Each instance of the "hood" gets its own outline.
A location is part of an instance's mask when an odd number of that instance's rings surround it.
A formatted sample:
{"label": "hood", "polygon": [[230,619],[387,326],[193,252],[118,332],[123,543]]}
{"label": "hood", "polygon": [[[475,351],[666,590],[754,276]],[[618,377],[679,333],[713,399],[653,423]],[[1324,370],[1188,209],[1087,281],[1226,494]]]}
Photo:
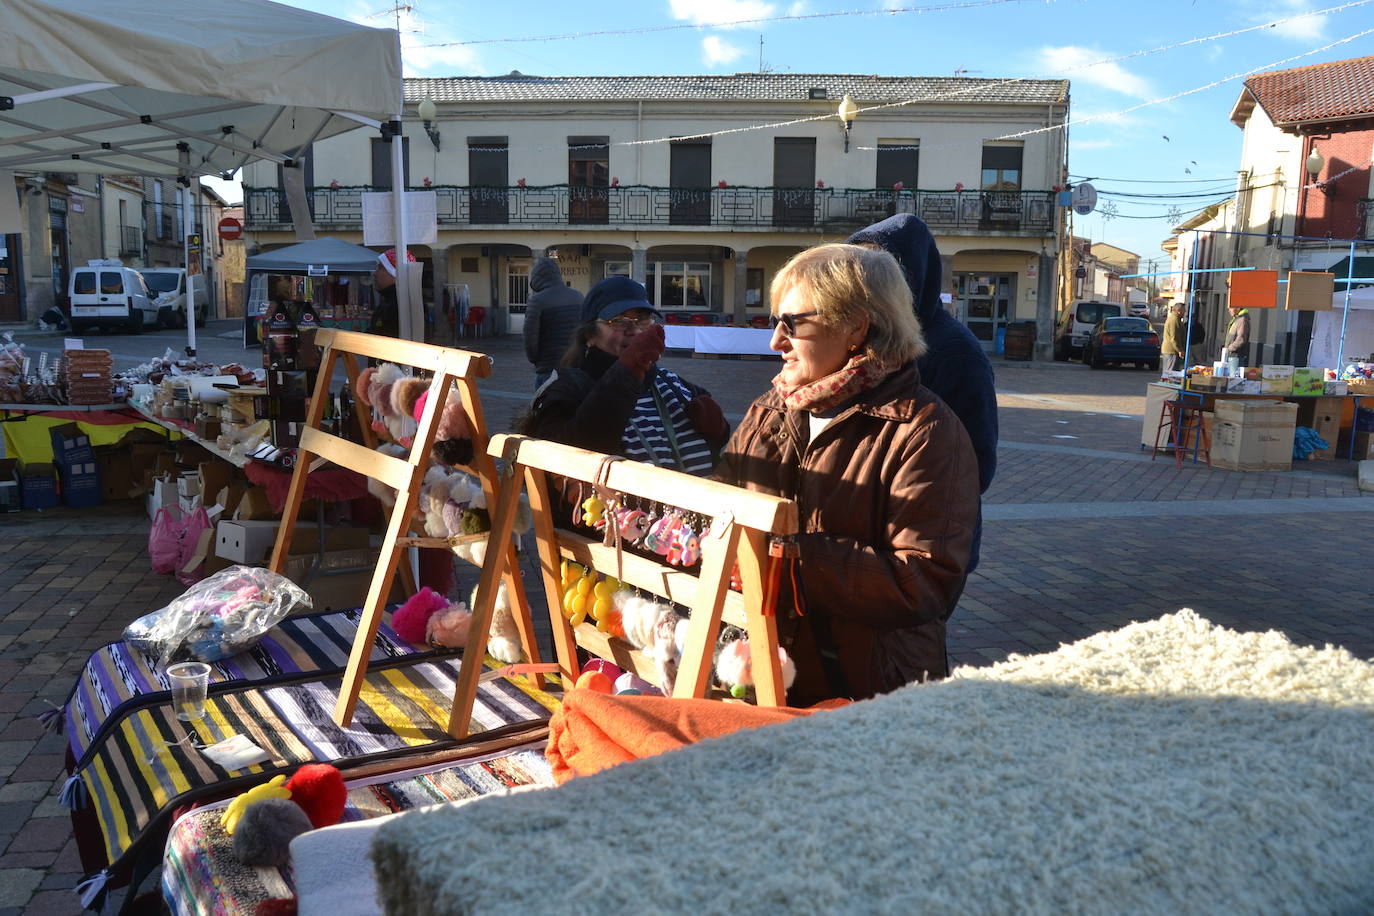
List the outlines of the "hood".
{"label": "hood", "polygon": [[565,285],[560,269],[556,261],[547,257],[542,257],[535,262],[530,271],[530,288],[532,292],[537,292],[547,289],[561,287]]}
{"label": "hood", "polygon": [[917,316],[924,327],[941,307],[942,266],[938,249],[932,235],[923,221],[911,214],[898,214],[868,227],[852,235],[847,241],[851,244],[867,243],[877,245],[894,256],[902,268],[911,291]]}

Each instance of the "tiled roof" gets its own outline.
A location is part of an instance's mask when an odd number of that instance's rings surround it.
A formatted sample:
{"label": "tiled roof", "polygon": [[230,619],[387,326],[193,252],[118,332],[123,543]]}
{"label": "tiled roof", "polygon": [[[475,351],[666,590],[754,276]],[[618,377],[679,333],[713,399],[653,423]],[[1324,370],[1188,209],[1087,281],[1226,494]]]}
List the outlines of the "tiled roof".
{"label": "tiled roof", "polygon": [[1374,57],[1365,57],[1255,75],[1245,81],[1245,86],[1275,125],[1280,125],[1310,121],[1331,120],[1374,115]]}
{"label": "tiled roof", "polygon": [[805,101],[813,87],[826,90],[825,99],[837,103],[847,94],[862,104],[907,101],[995,104],[1062,104],[1068,100],[1068,80],[1009,80],[925,77],[893,77],[835,74],[807,74],[745,73],[726,76],[585,76],[545,77],[514,73],[497,77],[406,78],[405,82],[406,100],[418,101],[428,96],[438,103],[525,101]]}

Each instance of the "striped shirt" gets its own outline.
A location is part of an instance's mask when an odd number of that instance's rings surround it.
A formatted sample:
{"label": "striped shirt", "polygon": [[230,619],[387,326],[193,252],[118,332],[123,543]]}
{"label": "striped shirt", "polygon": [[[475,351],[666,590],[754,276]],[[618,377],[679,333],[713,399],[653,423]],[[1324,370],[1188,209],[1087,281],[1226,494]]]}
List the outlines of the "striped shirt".
{"label": "striped shirt", "polygon": [[[660,367],[656,371],[651,387],[638,400],[625,429],[623,441],[624,451],[627,458],[700,476],[710,473],[714,463],[709,445],[693,426],[684,406],[692,399],[692,393],[675,373]],[[676,451],[672,437],[667,435],[659,409],[658,402],[662,403],[674,431]],[[657,403],[653,392],[659,396]]]}

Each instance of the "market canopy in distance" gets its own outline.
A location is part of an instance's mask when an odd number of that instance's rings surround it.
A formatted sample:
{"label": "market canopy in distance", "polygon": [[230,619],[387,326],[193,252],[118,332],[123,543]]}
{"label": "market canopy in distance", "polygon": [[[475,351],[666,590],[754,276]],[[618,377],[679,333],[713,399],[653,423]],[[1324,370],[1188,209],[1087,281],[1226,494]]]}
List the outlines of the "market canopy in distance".
{"label": "market canopy in distance", "polygon": [[262,0],[211,3],[171,0],[0,0],[5,39],[0,45],[0,171],[26,170],[160,176],[226,174],[254,159],[284,161],[314,141],[358,127],[360,122],[345,113],[380,122],[395,116],[399,105],[402,66],[396,32],[374,29]]}

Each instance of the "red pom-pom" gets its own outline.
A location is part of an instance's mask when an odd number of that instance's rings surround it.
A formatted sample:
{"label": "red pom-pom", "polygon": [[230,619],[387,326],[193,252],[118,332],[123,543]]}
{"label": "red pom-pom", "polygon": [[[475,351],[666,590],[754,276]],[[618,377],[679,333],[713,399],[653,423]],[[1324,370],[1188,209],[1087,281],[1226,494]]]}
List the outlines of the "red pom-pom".
{"label": "red pom-pom", "polygon": [[254,912],[255,916],[298,916],[297,898],[275,898],[257,902]]}
{"label": "red pom-pom", "polygon": [[341,772],[334,766],[327,764],[308,764],[303,766],[287,781],[286,786],[291,792],[291,800],[301,807],[316,829],[337,824],[342,816],[347,796],[347,792]]}
{"label": "red pom-pom", "polygon": [[391,626],[401,638],[414,645],[424,645],[426,636],[426,626],[430,617],[438,611],[448,606],[449,601],[429,587],[424,587],[404,603],[392,616]]}

